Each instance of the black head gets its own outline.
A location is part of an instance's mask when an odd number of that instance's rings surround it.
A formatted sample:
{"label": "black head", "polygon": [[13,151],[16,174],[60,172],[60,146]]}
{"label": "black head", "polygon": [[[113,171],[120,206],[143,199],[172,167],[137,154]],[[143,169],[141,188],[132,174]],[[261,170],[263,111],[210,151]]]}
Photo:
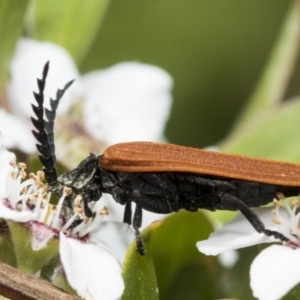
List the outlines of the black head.
{"label": "black head", "polygon": [[98,167],[99,157],[98,157],[94,154],[91,153],[88,157],[81,161],[78,166],[74,169],[59,176],[58,178],[58,182],[60,182],[63,186],[67,186],[70,187],[78,193],[91,183],[96,175]]}

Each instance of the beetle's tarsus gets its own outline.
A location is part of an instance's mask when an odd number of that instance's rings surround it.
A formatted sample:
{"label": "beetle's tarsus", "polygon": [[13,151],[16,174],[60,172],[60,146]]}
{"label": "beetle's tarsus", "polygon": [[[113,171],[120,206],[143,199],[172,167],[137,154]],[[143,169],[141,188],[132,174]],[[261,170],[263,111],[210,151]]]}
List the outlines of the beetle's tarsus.
{"label": "beetle's tarsus", "polygon": [[141,255],[144,255],[146,253],[142,239],[140,233],[139,228],[141,227],[142,219],[142,210],[141,206],[137,204],[136,207],[133,220],[133,227],[135,231],[136,240],[137,250]]}
{"label": "beetle's tarsus", "polygon": [[289,241],[289,239],[279,232],[266,229],[264,224],[260,219],[244,202],[237,198],[231,195],[227,194],[222,194],[221,192],[220,197],[220,198],[227,203],[229,202],[236,207],[236,209],[240,211],[254,228],[258,233],[262,233],[269,237],[272,236],[277,239],[281,241]]}
{"label": "beetle's tarsus", "polygon": [[282,234],[276,231],[269,230],[265,229],[263,232],[265,235],[270,237],[271,236],[272,236],[277,239],[283,242],[287,242],[291,240],[289,239]]}
{"label": "beetle's tarsus", "polygon": [[141,237],[140,232],[137,228],[135,231],[136,241],[137,248],[136,248],[138,252],[142,255],[145,255],[146,253],[146,251],[144,247],[144,244]]}

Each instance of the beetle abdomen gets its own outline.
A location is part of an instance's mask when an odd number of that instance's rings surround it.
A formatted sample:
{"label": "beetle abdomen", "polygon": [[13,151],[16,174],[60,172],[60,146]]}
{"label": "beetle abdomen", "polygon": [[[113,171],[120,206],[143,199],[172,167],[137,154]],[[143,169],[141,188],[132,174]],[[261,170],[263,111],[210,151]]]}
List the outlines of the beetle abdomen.
{"label": "beetle abdomen", "polygon": [[[99,168],[101,175],[101,184],[104,192],[111,194],[118,203],[123,204],[132,201],[140,205],[142,208],[155,213],[166,213],[175,212],[181,209],[191,211],[195,211],[201,208],[211,210],[221,209],[222,210],[237,210],[234,206],[225,202],[220,200],[220,193],[229,194],[240,199],[250,207],[257,207],[269,203],[275,197],[277,192],[281,191],[287,196],[299,193],[299,188],[293,187],[284,187],[262,183],[258,183],[241,180],[227,180],[220,178],[210,176],[203,177],[193,174],[173,172],[141,172],[137,173],[109,171]],[[109,173],[110,179],[107,176]]]}

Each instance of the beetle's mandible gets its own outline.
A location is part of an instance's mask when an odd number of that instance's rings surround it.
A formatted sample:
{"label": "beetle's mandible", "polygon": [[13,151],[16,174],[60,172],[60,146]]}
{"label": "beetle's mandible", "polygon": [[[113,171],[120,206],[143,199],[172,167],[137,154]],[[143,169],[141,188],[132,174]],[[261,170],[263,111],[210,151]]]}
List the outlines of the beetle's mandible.
{"label": "beetle's mandible", "polygon": [[[284,241],[289,240],[280,233],[266,229],[264,225],[250,207],[257,207],[271,202],[280,192],[287,196],[300,195],[300,165],[295,164],[208,151],[175,145],[144,142],[121,143],[110,147],[100,156],[91,154],[74,169],[57,177],[55,150],[53,135],[54,120],[59,101],[73,81],[67,83],[62,90],[58,90],[56,99],[51,101],[51,110],[44,108],[44,88],[49,66],[49,62],[44,67],[42,79],[38,79],[39,92],[34,94],[38,106],[32,105],[36,118],[31,118],[36,129],[33,133],[39,143],[36,146],[40,153],[39,157],[43,165],[46,178],[49,184],[49,190],[60,197],[63,187],[71,187],[73,192],[65,202],[65,213],[68,218],[73,214],[73,201],[77,195],[83,196],[84,212],[87,217],[93,217],[88,205],[89,201],[98,201],[104,192],[111,194],[115,201],[125,206],[124,220],[128,225],[132,223],[136,233],[137,249],[141,254],[145,252],[139,229],[141,227],[143,210],[164,214],[178,211],[182,209],[194,212],[199,209],[218,210],[239,210],[249,221],[257,231]],[[131,202],[136,202],[136,208],[132,219]],[[43,118],[45,113],[47,121]]]}

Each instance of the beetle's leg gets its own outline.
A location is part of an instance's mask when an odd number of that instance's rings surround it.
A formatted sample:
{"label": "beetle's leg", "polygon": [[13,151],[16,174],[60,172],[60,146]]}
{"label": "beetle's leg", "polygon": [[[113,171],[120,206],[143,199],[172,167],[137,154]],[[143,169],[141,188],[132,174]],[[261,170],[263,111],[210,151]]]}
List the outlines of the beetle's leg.
{"label": "beetle's leg", "polygon": [[64,201],[63,206],[64,215],[66,219],[67,220],[68,220],[73,216],[74,212],[73,201],[74,201],[73,196],[71,193],[70,195],[66,196]]}
{"label": "beetle's leg", "polygon": [[84,212],[85,216],[89,218],[93,217],[93,214],[89,206],[88,205],[88,201],[90,198],[90,194],[86,192],[82,194],[82,199],[84,208]]}
{"label": "beetle's leg", "polygon": [[137,247],[137,251],[142,255],[144,255],[146,252],[144,248],[144,245],[141,237],[140,234],[139,228],[141,227],[142,221],[142,209],[140,205],[136,205],[136,207],[133,220],[133,227],[135,231]]}
{"label": "beetle's leg", "polygon": [[220,193],[220,197],[222,201],[224,201],[229,204],[229,203],[235,207],[235,208],[241,212],[254,228],[257,232],[262,233],[263,233],[267,236],[273,236],[273,237],[282,241],[289,241],[289,239],[279,232],[266,229],[265,226],[258,216],[242,201],[239,199],[231,195],[227,194]]}
{"label": "beetle's leg", "polygon": [[127,202],[125,206],[123,221],[123,222],[128,224],[131,225],[132,221],[132,211],[131,202]]}

